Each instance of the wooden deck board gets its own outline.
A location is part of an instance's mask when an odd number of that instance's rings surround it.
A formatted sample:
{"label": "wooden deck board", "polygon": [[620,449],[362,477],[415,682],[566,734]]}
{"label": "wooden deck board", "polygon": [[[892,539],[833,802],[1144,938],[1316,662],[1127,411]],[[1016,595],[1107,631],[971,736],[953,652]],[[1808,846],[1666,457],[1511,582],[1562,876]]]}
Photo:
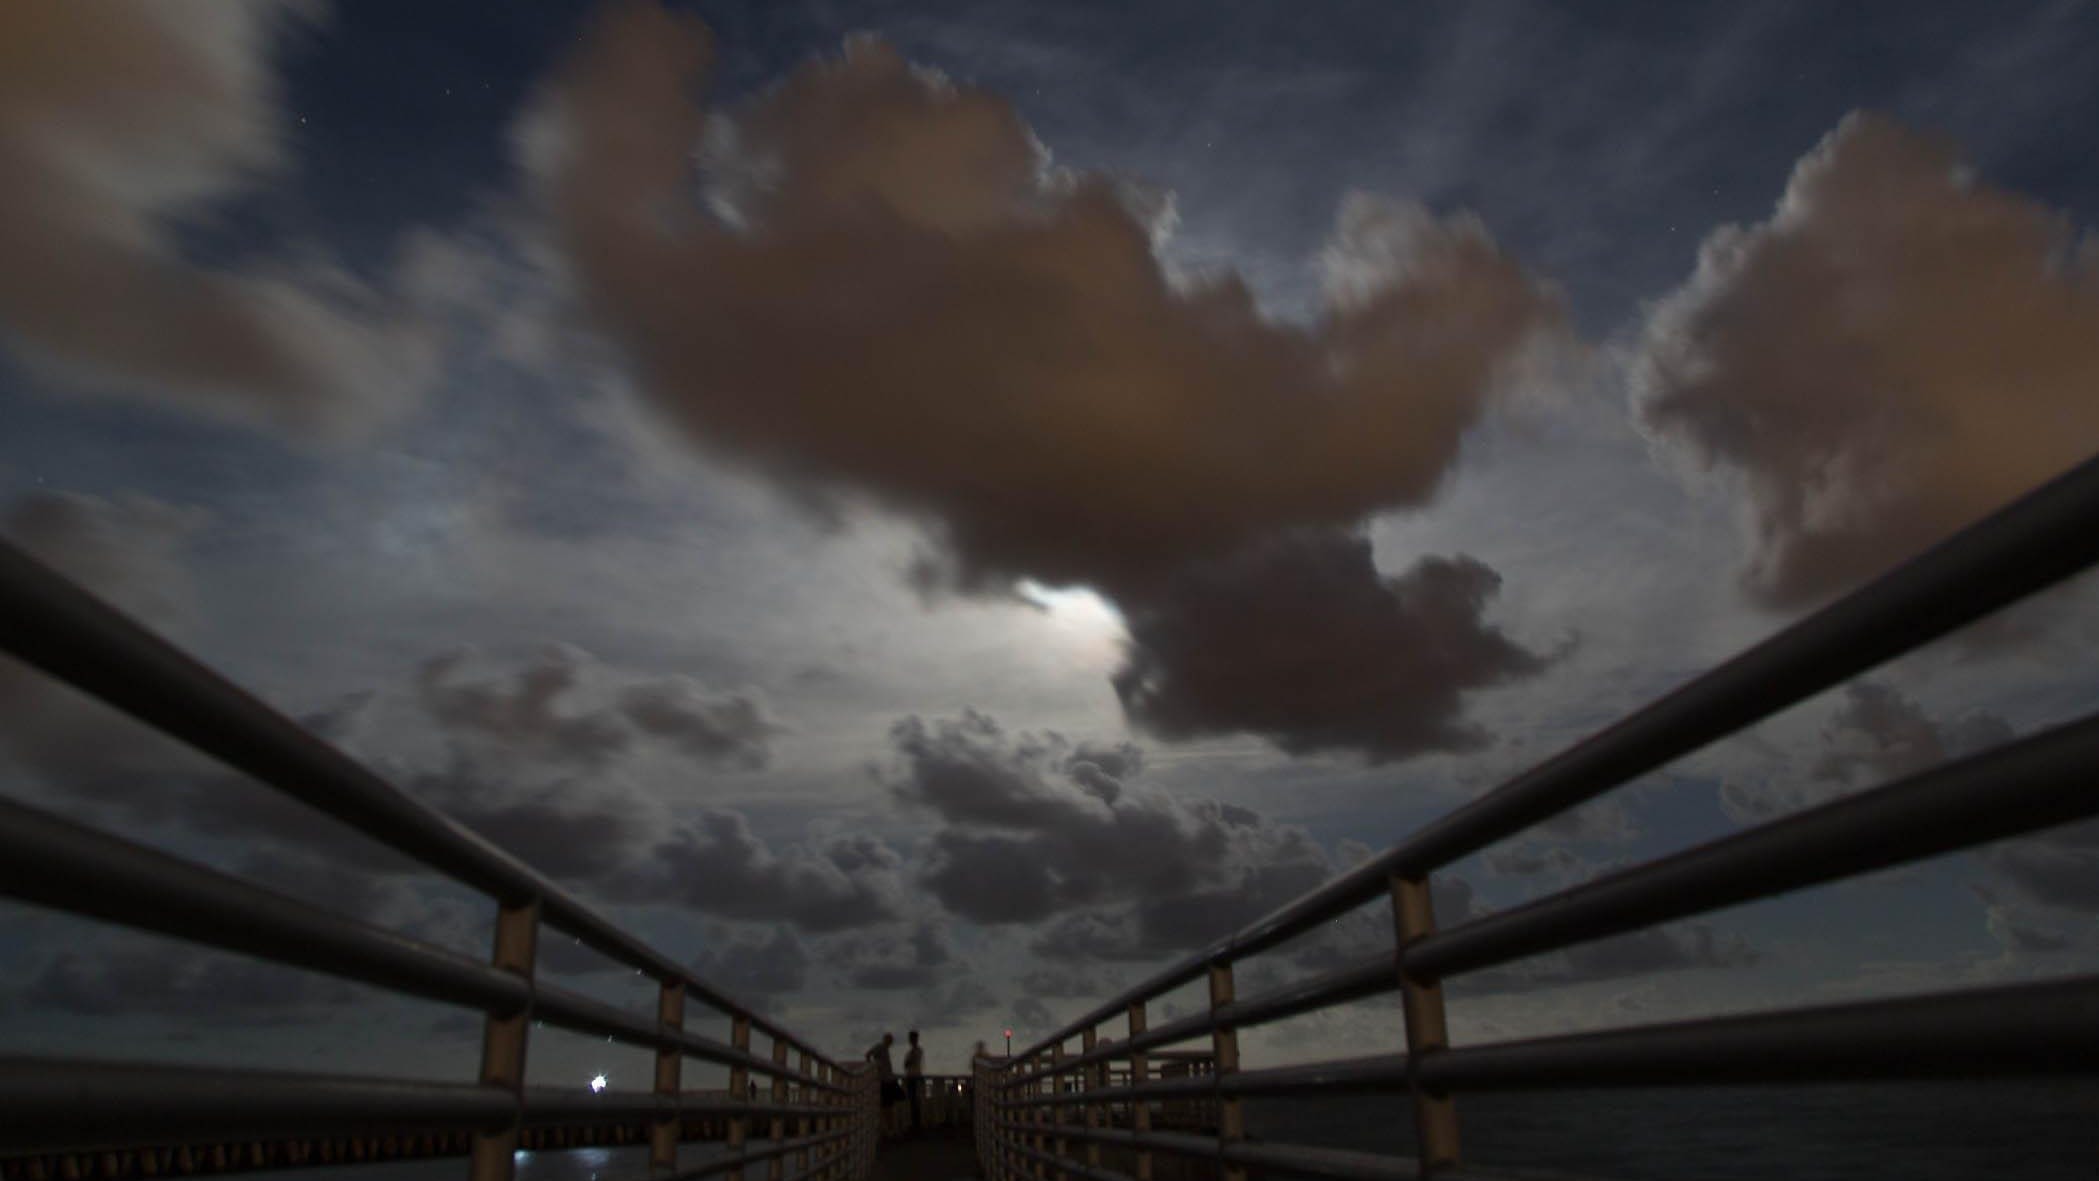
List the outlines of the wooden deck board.
{"label": "wooden deck board", "polygon": [[929,1129],[920,1135],[883,1143],[877,1154],[870,1181],[961,1181],[980,1177],[973,1141],[966,1131],[959,1129]]}

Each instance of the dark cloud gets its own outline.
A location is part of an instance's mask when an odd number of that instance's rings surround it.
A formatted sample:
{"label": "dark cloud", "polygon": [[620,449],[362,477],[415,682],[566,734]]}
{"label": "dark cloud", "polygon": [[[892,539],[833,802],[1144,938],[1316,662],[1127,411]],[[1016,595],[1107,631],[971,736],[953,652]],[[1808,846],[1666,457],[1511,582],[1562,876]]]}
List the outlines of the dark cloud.
{"label": "dark cloud", "polygon": [[810,956],[799,938],[790,929],[775,927],[768,934],[727,936],[723,932],[692,964],[695,974],[736,996],[769,997],[800,990],[806,985]]}
{"label": "dark cloud", "polygon": [[1718,935],[1707,925],[1695,924],[1682,927],[1651,928],[1581,944],[1546,958],[1526,972],[1519,967],[1508,970],[1508,987],[1541,987],[1642,976],[1676,971],[1746,967],[1759,961],[1761,955],[1739,936]]}
{"label": "dark cloud", "polygon": [[[0,656],[0,753],[63,804],[95,806],[125,800],[142,811],[149,822],[180,813],[202,784],[222,775],[208,760],[14,660]],[[194,620],[193,588],[186,551],[209,520],[197,510],[141,497],[110,499],[64,492],[37,492],[11,503],[0,524],[9,540],[60,573],[159,631],[179,633]]]}
{"label": "dark cloud", "polygon": [[1022,976],[1017,984],[1029,996],[1054,999],[1081,999],[1106,995],[1110,988],[1103,981],[1084,971],[1062,966],[1055,966],[1037,969]]}
{"label": "dark cloud", "polygon": [[442,771],[415,774],[401,780],[404,789],[550,877],[566,882],[599,881],[624,872],[630,860],[647,850],[657,812],[642,806],[632,791],[607,790],[603,785],[569,778],[533,780],[497,773],[468,758],[455,755],[452,765]]}
{"label": "dark cloud", "polygon": [[1529,844],[1491,849],[1482,858],[1488,869],[1498,875],[1509,877],[1553,876],[1568,877],[1588,872],[1589,867],[1583,859],[1564,847]]}
{"label": "dark cloud", "polygon": [[[290,132],[270,60],[277,31],[314,5],[248,1],[177,15],[158,5],[120,5],[98,12],[71,5],[9,5],[0,10],[0,103],[15,131],[0,139],[0,173],[9,177],[10,213],[0,224],[0,336],[26,360],[94,389],[311,434],[354,428],[397,411],[430,377],[435,350],[431,332],[343,268],[309,258],[229,271],[202,267],[185,258],[172,224],[240,194],[290,161]],[[416,293],[416,261],[405,258],[399,295]]]}
{"label": "dark cloud", "polygon": [[1169,954],[1173,949],[1154,945],[1145,940],[1138,919],[1132,910],[1124,908],[1082,911],[1065,915],[1038,929],[1029,945],[1030,951],[1048,961],[1097,961],[1135,963],[1153,960]]}
{"label": "dark cloud", "polygon": [[929,991],[957,972],[953,952],[941,930],[930,923],[920,923],[907,934],[889,932],[861,934],[834,940],[825,948],[825,958],[839,973],[843,984],[851,988],[884,991],[907,989]]}
{"label": "dark cloud", "polygon": [[997,1008],[1000,1002],[998,995],[986,984],[972,977],[959,978],[950,988],[925,996],[916,1024],[922,1027],[947,1026],[957,1024],[959,1019],[977,1016]]}
{"label": "dark cloud", "polygon": [[2099,821],[2084,821],[2016,840],[2001,842],[1983,853],[1984,861],[2018,892],[2040,904],[2088,915],[2099,911]]}
{"label": "dark cloud", "polygon": [[1720,787],[1720,805],[1737,822],[1750,823],[1820,804],[1850,791],[1919,773],[1950,759],[1967,756],[2011,740],[2014,731],[2005,718],[1979,710],[1950,720],[1933,719],[1917,702],[1891,685],[1866,680],[1846,685],[1841,704],[1825,723],[1805,772],[1781,771],[1782,779],[1760,783],[1730,780]]}
{"label": "dark cloud", "polygon": [[[1264,320],[1236,276],[1177,284],[1153,254],[1156,230],[1111,179],[1050,168],[1040,145],[1005,100],[914,67],[877,39],[854,40],[841,57],[809,63],[743,107],[710,115],[690,102],[709,54],[703,28],[649,4],[611,9],[520,131],[520,146],[591,313],[631,355],[653,405],[697,442],[803,489],[857,489],[930,523],[942,543],[945,579],[1000,590],[1017,577],[1128,589],[1192,558],[1225,553],[1283,526],[1348,523],[1380,509],[1423,501],[1446,471],[1504,361],[1535,334],[1559,326],[1559,304],[1495,247],[1476,220],[1361,196],[1345,203],[1326,259],[1327,307],[1309,329]],[[689,174],[696,149],[704,165],[704,186]]]}
{"label": "dark cloud", "polygon": [[1823,751],[1810,772],[1815,779],[1833,783],[1884,782],[1918,773],[1952,758],[1974,753],[2011,740],[2013,729],[2001,716],[1975,712],[1948,722],[1935,721],[1915,702],[1890,685],[1862,680],[1846,686],[1844,702],[1823,730]]}
{"label": "dark cloud", "polygon": [[[899,760],[885,778],[897,798],[932,811],[944,825],[930,837],[919,881],[951,912],[984,924],[1032,921],[1080,908],[1115,903],[1135,904],[1150,930],[1177,941],[1194,938],[1282,893],[1315,884],[1328,873],[1325,855],[1300,829],[1268,824],[1248,810],[1210,801],[1177,798],[1108,776],[1097,750],[1072,748],[1057,736],[1007,735],[992,718],[972,711],[957,719],[929,723],[911,716],[890,731]],[[1135,767],[1140,761],[1124,753],[1119,766]]]}
{"label": "dark cloud", "polygon": [[762,769],[770,759],[770,738],[782,730],[762,701],[750,694],[713,692],[683,675],[640,680],[611,695],[604,684],[627,676],[596,662],[589,654],[568,645],[547,645],[508,673],[466,681],[457,675],[473,654],[461,651],[426,661],[417,674],[421,703],[434,721],[451,733],[494,742],[542,761],[597,769],[633,750],[638,733],[659,740],[702,765],[748,770]]}
{"label": "dark cloud", "polygon": [[1014,1001],[1011,1010],[1011,1020],[1014,1027],[1022,1031],[1050,1031],[1056,1024],[1054,1014],[1039,1000],[1032,996],[1022,996]]}
{"label": "dark cloud", "polygon": [[1746,481],[1753,540],[1744,582],[1755,597],[1772,606],[1799,606],[1838,592],[1908,557],[2099,448],[2099,254],[2061,214],[1979,181],[1951,146],[1872,115],[1854,113],[1799,162],[1771,219],[1752,227],[1725,226],[1706,239],[1694,277],[1655,308],[1638,363],[1641,410],[1650,428]]}
{"label": "dark cloud", "polygon": [[811,847],[795,843],[775,851],[753,834],[742,814],[709,808],[601,882],[604,889],[624,902],[685,906],[723,918],[757,922],[786,922],[811,932],[827,932],[897,920],[903,916],[900,858],[883,843],[865,836],[832,836]]}
{"label": "dark cloud", "polygon": [[784,729],[770,716],[764,703],[750,694],[714,694],[689,678],[671,677],[629,688],[620,698],[620,710],[630,722],[645,733],[665,741],[699,762],[752,770],[763,769],[770,759],[770,738]]}
{"label": "dark cloud", "polygon": [[[715,810],[677,821],[617,770],[639,747],[627,721],[702,762],[747,767],[764,762],[764,745],[777,727],[754,699],[708,696],[682,677],[637,681],[571,647],[549,647],[505,676],[461,677],[463,655],[441,657],[418,670],[415,700],[446,741],[446,761],[433,769],[375,763],[379,774],[543,872],[572,885],[595,887],[621,900],[682,905],[725,918],[790,922],[818,932],[893,920],[901,914],[900,860],[885,844],[867,835],[830,837],[816,851],[793,845],[777,853],[753,835],[740,814]],[[0,755],[27,771],[52,805],[140,826],[262,842],[251,861],[266,872],[292,864],[276,878],[294,889],[328,879],[342,886],[322,903],[368,905],[370,890],[336,873],[397,876],[417,872],[414,864],[277,792],[254,785],[103,707],[10,663],[0,664]],[[149,618],[180,618],[189,583],[181,549],[201,521],[195,514],[154,502],[39,495],[19,503],[6,518],[9,535],[41,558]],[[345,696],[307,721],[330,741],[348,741],[372,707],[371,694]],[[591,682],[627,682],[627,696],[615,705],[593,704],[584,689]]]}
{"label": "dark cloud", "polygon": [[417,683],[421,702],[433,720],[446,729],[498,741],[535,758],[596,768],[627,751],[632,735],[607,711],[564,713],[558,706],[559,699],[573,695],[580,681],[584,654],[564,646],[549,646],[506,678],[461,683],[453,677],[471,654],[461,651],[432,658],[418,670]]}
{"label": "dark cloud", "polygon": [[61,952],[39,970],[22,989],[22,1003],[29,1008],[97,1018],[156,1017],[192,1023],[232,1026],[270,1025],[298,1021],[357,1000],[355,990],[340,981],[245,959],[178,946],[154,945],[146,947],[108,947],[97,953]]}
{"label": "dark cloud", "polygon": [[1399,577],[1384,577],[1375,566],[1368,538],[1342,531],[1297,531],[1270,539],[1229,559],[1184,570],[1158,599],[1123,604],[1130,638],[1126,662],[1113,678],[1116,691],[1131,721],[1164,738],[1179,739],[1236,732],[1260,734],[1291,753],[1350,748],[1378,761],[1482,747],[1488,736],[1464,717],[1464,693],[1533,675],[1550,663],[1484,621],[1484,611],[1501,584],[1494,570],[1469,557],[1423,559]]}
{"label": "dark cloud", "polygon": [[2007,899],[1985,886],[1977,885],[1970,887],[1985,907],[1985,927],[2010,957],[2022,959],[2038,955],[2050,955],[2068,950],[2077,943],[2072,938],[2035,922],[2015,900]]}
{"label": "dark cloud", "polygon": [[[1135,720],[1168,737],[1252,731],[1297,750],[1345,747],[1385,760],[1480,742],[1461,716],[1461,692],[1535,672],[1543,663],[1477,620],[1497,578],[1471,559],[1435,560],[1385,581],[1345,532],[1376,512],[1426,502],[1511,361],[1564,329],[1559,301],[1498,250],[1476,219],[1355,193],[1344,202],[1322,262],[1325,304],[1308,327],[1265,318],[1237,276],[1169,277],[1156,256],[1171,205],[1107,178],[1057,169],[1006,101],[911,66],[879,40],[861,39],[737,108],[708,115],[689,100],[709,53],[703,28],[645,3],[614,8],[520,126],[518,146],[593,321],[624,348],[651,406],[700,446],[766,473],[808,503],[865,495],[920,522],[934,545],[912,576],[921,588],[1007,594],[1017,580],[1100,589],[1137,622],[1135,654],[1118,687]],[[1102,790],[1128,774],[1105,766],[1078,781]],[[1313,566],[1295,578],[1277,567],[1302,558]],[[1315,645],[1285,657],[1286,635]]]}

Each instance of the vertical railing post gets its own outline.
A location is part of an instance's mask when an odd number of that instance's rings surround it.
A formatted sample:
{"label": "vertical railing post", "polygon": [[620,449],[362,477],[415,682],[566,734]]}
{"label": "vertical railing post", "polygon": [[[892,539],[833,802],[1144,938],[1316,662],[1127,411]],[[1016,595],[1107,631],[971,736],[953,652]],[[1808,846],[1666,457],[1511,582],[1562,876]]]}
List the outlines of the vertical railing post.
{"label": "vertical railing post", "polygon": [[838,1142],[838,1177],[843,1180],[852,1170],[852,1162],[861,1150],[861,1096],[853,1089],[854,1077],[846,1067],[831,1071],[831,1079],[843,1088],[838,1095],[838,1130],[846,1134],[846,1138]]}
{"label": "vertical railing post", "polygon": [[[1035,1125],[1033,1148],[1038,1154],[1050,1152],[1050,1142],[1047,1132],[1050,1110],[1040,1102],[1044,1097],[1044,1077],[1037,1077],[1029,1082],[1030,1122]],[[1048,1175],[1048,1168],[1039,1156],[1033,1160],[1032,1174],[1040,1181],[1045,1181]],[[1030,1073],[1040,1069],[1040,1064],[1032,1057],[1027,1060]]]}
{"label": "vertical railing post", "polygon": [[[770,1092],[771,1103],[777,1107],[787,1104],[788,1081],[784,1072],[789,1056],[789,1045],[785,1038],[775,1034],[772,1045],[772,1062],[781,1070],[773,1076]],[[784,1115],[776,1111],[771,1118],[770,1133],[773,1148],[777,1150],[786,1133],[786,1120]],[[777,1153],[768,1160],[767,1181],[783,1181],[786,1164],[785,1153]]]}
{"label": "vertical railing post", "polygon": [[831,1163],[830,1176],[841,1181],[846,1177],[846,1158],[851,1145],[851,1127],[849,1121],[851,1095],[843,1089],[847,1081],[843,1070],[835,1065],[827,1068],[828,1077],[833,1085],[842,1089],[831,1091],[830,1100],[836,1110],[831,1122],[831,1130],[845,1135],[834,1144],[830,1158]]}
{"label": "vertical railing post", "polygon": [[[1130,1106],[1132,1131],[1141,1136],[1149,1133],[1151,1126],[1149,1102],[1140,1096],[1132,1099]],[[1128,1011],[1128,1033],[1133,1042],[1148,1029],[1146,1003],[1140,1000],[1130,1004]],[[1148,1080],[1148,1054],[1133,1048],[1130,1059],[1129,1073],[1131,1085],[1138,1086]],[[1135,1159],[1136,1181],[1153,1181],[1153,1156],[1149,1148],[1138,1148]]]}
{"label": "vertical railing post", "polygon": [[[828,1109],[817,1121],[818,1130],[826,1136],[840,1130],[836,1112],[838,1105],[838,1092],[827,1087],[820,1091],[819,1104]],[[835,1141],[828,1141],[821,1150],[819,1176],[827,1181],[838,1176],[836,1165],[840,1145]],[[828,1063],[819,1063],[817,1070],[819,1082],[835,1086],[835,1070]]]}
{"label": "vertical railing post", "polygon": [[[1063,1134],[1063,1127],[1068,1121],[1069,1111],[1066,1105],[1058,1104],[1049,1109],[1057,1131],[1053,1149],[1058,1165],[1054,1172],[1054,1181],[1067,1181],[1068,1175],[1061,1167],[1069,1152],[1069,1141]],[[1065,1087],[1066,1076],[1060,1073],[1049,1075],[1052,1097],[1060,1097]],[[1051,1050],[1051,1063],[1053,1068],[1062,1067],[1066,1058],[1064,1043],[1060,1042]]]}
{"label": "vertical railing post", "polygon": [[517,1096],[517,1106],[511,1122],[502,1130],[476,1133],[470,1161],[470,1181],[511,1181],[522,1116],[526,1055],[531,1020],[530,985],[534,975],[540,903],[535,899],[527,903],[501,906],[496,919],[492,963],[496,968],[522,976],[528,984],[528,1003],[512,1015],[489,1014],[485,1020],[480,1080],[483,1085],[502,1087]]}
{"label": "vertical railing post", "polygon": [[849,1115],[847,1147],[849,1151],[847,1162],[841,1169],[841,1177],[851,1177],[861,1157],[865,1135],[865,1120],[860,1085],[860,1072],[847,1071],[842,1079],[848,1087],[847,1097]]}
{"label": "vertical railing post", "polygon": [[[730,1116],[727,1132],[727,1146],[730,1154],[741,1154],[745,1149],[748,1133],[749,1118],[747,1112]],[[748,1105],[749,1069],[744,1063],[739,1062],[731,1067],[729,1082],[731,1104]],[[748,1054],[750,1047],[750,1022],[747,1015],[738,1014],[732,1017],[732,1046],[741,1053]],[[728,1181],[744,1181],[743,1167],[739,1164],[727,1171]]]}
{"label": "vertical railing post", "polygon": [[861,1087],[863,1110],[866,1114],[868,1133],[857,1176],[864,1177],[869,1173],[879,1149],[882,1135],[882,1110],[879,1075],[872,1068],[861,1072]]}
{"label": "vertical railing post", "polygon": [[1431,890],[1426,877],[1392,876],[1391,891],[1395,918],[1404,1023],[1407,1037],[1408,1074],[1418,1134],[1420,1166],[1424,1174],[1456,1167],[1459,1161],[1459,1129],[1454,1105],[1449,1095],[1433,1093],[1420,1086],[1417,1069],[1423,1057],[1447,1048],[1448,1042],[1444,1001],[1439,981],[1418,979],[1404,969],[1404,949],[1410,944],[1435,932],[1435,923]]}
{"label": "vertical railing post", "polygon": [[[1227,1076],[1240,1070],[1237,1027],[1217,1022],[1213,1027],[1213,1083],[1220,1083]],[[1242,1103],[1240,1099],[1223,1095],[1220,1088],[1217,1100],[1218,1136],[1221,1148],[1243,1139],[1244,1134]],[[1230,963],[1212,964],[1209,970],[1209,999],[1213,1018],[1235,1000],[1234,970]],[[1220,1176],[1226,1181],[1246,1181],[1244,1166],[1221,1163]]]}
{"label": "vertical railing post", "polygon": [[[799,1080],[797,1105],[807,1108],[815,1102],[815,1093],[810,1083],[814,1067],[813,1055],[805,1049],[799,1052],[798,1069]],[[794,1154],[797,1175],[807,1177],[812,1156],[806,1142],[813,1134],[813,1121],[805,1111],[797,1119],[797,1138],[805,1142]]]}
{"label": "vertical railing post", "polygon": [[[655,1057],[654,1091],[662,1105],[650,1131],[650,1173],[675,1170],[678,1144],[682,1137],[680,1093],[683,1051],[673,1046],[658,1048]],[[682,1032],[685,995],[685,983],[681,980],[664,980],[659,989],[658,1019],[660,1032],[673,1037]]]}
{"label": "vertical railing post", "polygon": [[[1105,1080],[1098,1077],[1104,1069],[1100,1063],[1091,1063],[1082,1068],[1082,1085],[1086,1091],[1093,1091],[1098,1086],[1105,1087]],[[1101,1124],[1099,1108],[1095,1102],[1088,1101],[1083,1106],[1085,1128],[1090,1132],[1099,1132]],[[1085,1142],[1084,1156],[1088,1168],[1098,1168],[1100,1161],[1100,1145],[1098,1140],[1089,1136]],[[1082,1031],[1081,1054],[1091,1054],[1098,1046],[1097,1027],[1089,1025]]]}

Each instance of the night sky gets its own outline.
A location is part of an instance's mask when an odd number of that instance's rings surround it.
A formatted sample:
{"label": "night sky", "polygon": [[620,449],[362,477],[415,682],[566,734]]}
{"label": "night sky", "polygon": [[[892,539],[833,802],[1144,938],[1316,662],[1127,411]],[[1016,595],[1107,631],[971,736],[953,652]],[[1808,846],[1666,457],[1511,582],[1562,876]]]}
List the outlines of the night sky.
{"label": "night sky", "polygon": [[[1466,4],[278,4],[13,3],[0,15],[0,531],[724,985],[842,1053],[919,1026],[938,1072],[1008,1026],[1028,1041],[1165,960],[1250,920],[2099,450],[2099,9],[2080,3]],[[2084,825],[1572,950],[1450,985],[1458,1041],[2093,971],[2099,959],[2099,833]],[[2088,578],[2012,610],[1453,868],[1436,893],[1447,925],[2085,713],[2099,697],[2099,606]],[[465,1014],[13,905],[0,907],[0,1048],[455,1077],[471,1073],[480,1027]],[[484,955],[491,908],[13,664],[0,664],[0,792],[422,937]],[[1248,1032],[1249,1065],[1400,1042],[1397,1007],[1378,1002]],[[532,1045],[533,1082],[643,1084],[645,1055],[550,1032]],[[1242,995],[1391,938],[1374,911],[1246,966]],[[622,1004],[653,1005],[647,984],[561,939],[542,949],[542,972]]]}

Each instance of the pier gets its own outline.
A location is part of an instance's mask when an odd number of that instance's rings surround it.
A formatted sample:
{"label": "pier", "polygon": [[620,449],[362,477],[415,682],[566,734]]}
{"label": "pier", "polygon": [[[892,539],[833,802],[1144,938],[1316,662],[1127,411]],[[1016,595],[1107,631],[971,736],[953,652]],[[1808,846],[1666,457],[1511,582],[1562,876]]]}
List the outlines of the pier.
{"label": "pier", "polygon": [[[465,1181],[511,1181],[521,1149],[607,1143],[645,1147],[648,1176],[755,1178],[1160,1181],[1173,1177],[1512,1178],[1539,1175],[1466,1164],[1458,1108],[1468,1092],[2092,1073],[2099,1060],[2099,978],[2087,977],[1472,1045],[1450,1043],[1441,982],[1536,954],[2099,815],[2099,717],[2087,717],[1485,917],[1439,928],[1430,886],[1442,868],[2083,570],[2099,559],[2099,461],[2092,461],[1414,834],[1365,863],[1098,1005],[1008,1058],[977,1058],[968,1077],[941,1076],[926,1135],[884,1142],[874,1075],[756,1011],[614,924],[545,876],[411,797],[293,721],[13,548],[0,545],[0,649],[491,899],[500,909],[490,956],[478,960],[368,925],[18,803],[0,802],[0,890],[19,900],[467,1008],[485,1015],[478,1077],[441,1083],[88,1060],[0,1059],[0,1167],[8,1181],[73,1181],[439,1156],[455,1158]],[[1243,1103],[1253,1096],[1383,1095],[1415,1125],[1420,1155],[1406,1159],[1247,1136]],[[1240,1063],[1240,1030],[1392,993],[1400,1015],[1364,1056],[1255,1069]],[[531,1028],[541,1023],[654,1051],[653,1086],[598,1094],[526,1086],[522,1068]],[[1397,946],[1331,972],[1242,995],[1239,964],[1368,905],[1381,908]],[[537,946],[553,930],[655,981],[656,1012],[647,1018],[538,979]],[[1167,992],[1201,984],[1208,1004],[1170,1019],[1156,1008]],[[728,1068],[726,1092],[686,1087],[689,1059]],[[726,1040],[693,1031],[699,1013],[727,1023]]]}

